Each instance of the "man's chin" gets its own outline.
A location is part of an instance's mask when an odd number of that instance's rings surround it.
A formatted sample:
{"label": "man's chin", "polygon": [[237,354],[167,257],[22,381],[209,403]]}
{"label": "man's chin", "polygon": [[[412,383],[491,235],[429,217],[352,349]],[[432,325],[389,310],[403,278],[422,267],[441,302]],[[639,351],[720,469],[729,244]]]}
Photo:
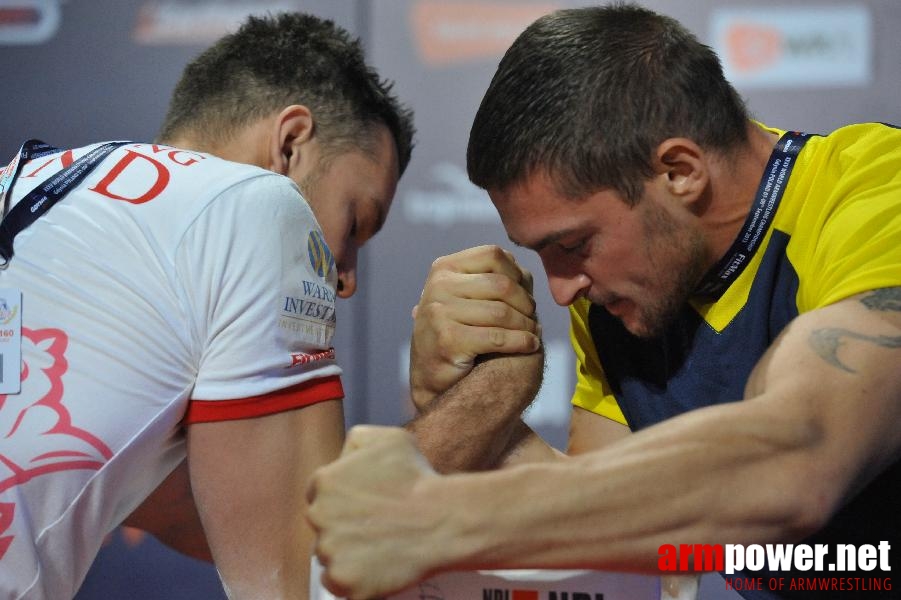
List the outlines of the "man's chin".
{"label": "man's chin", "polygon": [[601,306],[612,316],[619,320],[630,334],[640,339],[651,340],[662,337],[668,327],[675,319],[678,312],[674,306],[666,306],[664,310],[654,311],[641,306],[629,299],[623,298],[617,298],[604,302],[600,302],[590,299],[592,303]]}
{"label": "man's chin", "polygon": [[660,339],[664,334],[667,328],[663,327],[648,327],[642,324],[642,326],[638,328],[631,328],[627,326],[626,328],[631,334],[640,339],[650,341]]}
{"label": "man's chin", "polygon": [[651,328],[641,321],[630,322],[620,319],[627,331],[634,336],[644,340],[652,340],[661,336],[663,329],[658,327]]}
{"label": "man's chin", "polygon": [[627,331],[635,337],[645,340],[652,340],[657,339],[663,336],[670,323],[672,323],[675,317],[665,317],[655,314],[650,314],[646,311],[642,311],[639,307],[633,306],[633,310],[629,312],[625,312],[619,315],[612,313],[615,317],[619,319]]}
{"label": "man's chin", "polygon": [[654,324],[649,325],[647,320],[638,306],[628,301],[622,300],[617,301],[604,306],[609,313],[620,321],[628,332],[637,337],[643,339],[652,339],[659,336],[663,329],[662,327],[658,327]]}

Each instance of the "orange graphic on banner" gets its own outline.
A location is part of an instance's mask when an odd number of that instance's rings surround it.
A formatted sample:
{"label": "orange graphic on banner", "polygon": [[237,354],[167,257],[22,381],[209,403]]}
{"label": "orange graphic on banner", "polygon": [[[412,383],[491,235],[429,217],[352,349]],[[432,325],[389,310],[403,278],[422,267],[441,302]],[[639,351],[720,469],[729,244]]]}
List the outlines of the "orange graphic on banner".
{"label": "orange graphic on banner", "polygon": [[776,28],[753,24],[738,24],[730,27],[727,31],[725,36],[727,55],[734,70],[740,72],[747,72],[761,69],[778,61],[783,51],[783,42],[781,33]]}
{"label": "orange graphic on banner", "polygon": [[536,19],[558,8],[554,3],[527,4],[523,3],[496,3],[469,1],[465,2],[442,2],[435,0],[421,0],[412,6],[410,20],[419,56],[424,63],[433,66],[446,66],[457,63],[500,56],[523,30]]}
{"label": "orange graphic on banner", "polygon": [[13,6],[0,7],[0,26],[34,25],[40,22],[41,18],[41,11],[34,7],[24,6],[19,7]]}

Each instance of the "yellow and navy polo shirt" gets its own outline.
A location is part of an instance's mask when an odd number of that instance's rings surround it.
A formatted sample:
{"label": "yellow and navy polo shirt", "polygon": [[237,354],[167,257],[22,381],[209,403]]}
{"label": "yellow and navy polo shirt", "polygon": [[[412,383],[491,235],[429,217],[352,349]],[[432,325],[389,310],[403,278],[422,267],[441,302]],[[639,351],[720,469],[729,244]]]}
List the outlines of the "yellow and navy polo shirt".
{"label": "yellow and navy polo shirt", "polygon": [[782,329],[796,316],[871,289],[901,286],[901,130],[882,124],[871,123],[846,126],[826,136],[812,136],[798,155],[772,223],[747,266],[716,302],[692,301],[660,340],[641,340],[629,334],[618,320],[583,298],[571,306],[571,337],[578,368],[573,404],[631,427],[634,431],[697,407],[742,399],[744,387],[751,370]]}

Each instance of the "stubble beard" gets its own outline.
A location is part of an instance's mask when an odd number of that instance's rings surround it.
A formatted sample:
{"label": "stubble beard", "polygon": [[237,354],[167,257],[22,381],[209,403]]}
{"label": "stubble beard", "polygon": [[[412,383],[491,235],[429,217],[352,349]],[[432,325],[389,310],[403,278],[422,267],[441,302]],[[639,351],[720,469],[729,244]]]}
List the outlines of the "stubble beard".
{"label": "stubble beard", "polygon": [[640,317],[636,325],[629,329],[632,334],[643,339],[660,338],[674,322],[692,295],[697,285],[707,270],[707,250],[701,234],[686,225],[681,225],[661,207],[650,207],[644,221],[645,229],[645,256],[658,275],[656,293],[647,297],[637,308]]}

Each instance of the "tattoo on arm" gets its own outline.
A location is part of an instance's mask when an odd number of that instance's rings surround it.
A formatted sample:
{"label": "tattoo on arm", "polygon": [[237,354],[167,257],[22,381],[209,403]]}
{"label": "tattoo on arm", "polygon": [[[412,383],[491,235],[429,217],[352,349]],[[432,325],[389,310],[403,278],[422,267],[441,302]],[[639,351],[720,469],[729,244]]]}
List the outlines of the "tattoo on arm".
{"label": "tattoo on arm", "polygon": [[[839,348],[846,339],[853,339],[868,342],[881,347],[892,349],[901,348],[901,336],[876,336],[866,335],[840,328],[825,328],[815,330],[810,334],[809,343],[812,349],[826,362],[849,373],[856,373],[857,371],[841,361],[838,355]],[[892,310],[901,310],[900,307]]]}
{"label": "tattoo on arm", "polygon": [[[823,360],[836,367],[850,373],[857,373],[854,369],[841,360],[838,355],[840,347],[848,339],[859,340],[890,349],[901,348],[901,337],[866,335],[845,329],[839,328],[824,328],[813,331],[809,338],[809,345]],[[901,312],[901,287],[888,287],[874,290],[859,300],[867,309],[875,311],[888,311]]]}
{"label": "tattoo on arm", "polygon": [[901,312],[901,288],[897,287],[877,289],[859,301],[870,310],[889,311],[897,311]]}

